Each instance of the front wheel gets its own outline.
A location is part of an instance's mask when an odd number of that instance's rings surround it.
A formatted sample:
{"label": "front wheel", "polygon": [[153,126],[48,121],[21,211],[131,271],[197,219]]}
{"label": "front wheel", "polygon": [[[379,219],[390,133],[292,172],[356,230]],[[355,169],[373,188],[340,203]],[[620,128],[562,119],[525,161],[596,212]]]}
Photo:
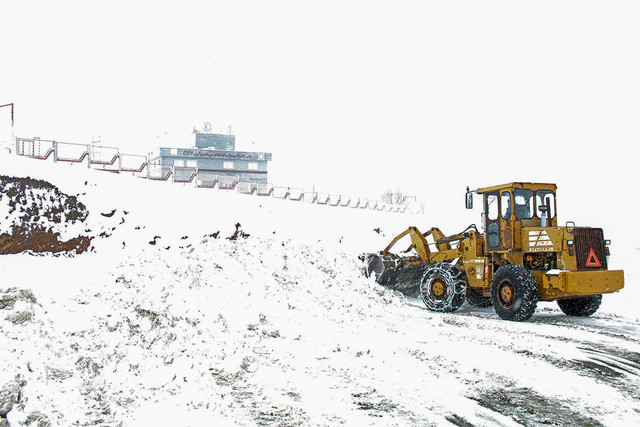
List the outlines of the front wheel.
{"label": "front wheel", "polygon": [[447,263],[437,263],[428,267],[421,279],[420,284],[420,295],[427,308],[433,311],[444,312],[451,312],[455,311],[462,306],[465,300],[465,295],[467,283],[466,276],[459,269],[452,265]]}
{"label": "front wheel", "polygon": [[563,300],[558,300],[557,303],[561,310],[567,315],[572,316],[587,317],[593,315],[598,309],[602,300],[602,295],[596,295],[594,296]]}
{"label": "front wheel", "polygon": [[537,283],[531,272],[521,265],[511,264],[502,267],[498,269],[492,280],[491,287],[491,297],[494,308],[499,317],[505,320],[518,321],[524,321],[529,319],[535,311],[539,297],[537,289]]}

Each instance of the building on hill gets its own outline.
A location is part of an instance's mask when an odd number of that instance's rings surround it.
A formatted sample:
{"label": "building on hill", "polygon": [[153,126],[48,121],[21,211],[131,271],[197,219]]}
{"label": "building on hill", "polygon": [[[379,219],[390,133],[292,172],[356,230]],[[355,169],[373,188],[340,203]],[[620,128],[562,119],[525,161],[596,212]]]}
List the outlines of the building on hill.
{"label": "building on hill", "polygon": [[239,181],[267,183],[268,163],[272,158],[272,154],[263,152],[247,152],[235,150],[235,135],[218,134],[196,131],[195,136],[195,147],[187,148],[171,148],[161,147],[150,155],[149,162],[156,165],[167,165],[177,167],[190,167],[202,172],[209,172],[224,175],[237,176]]}

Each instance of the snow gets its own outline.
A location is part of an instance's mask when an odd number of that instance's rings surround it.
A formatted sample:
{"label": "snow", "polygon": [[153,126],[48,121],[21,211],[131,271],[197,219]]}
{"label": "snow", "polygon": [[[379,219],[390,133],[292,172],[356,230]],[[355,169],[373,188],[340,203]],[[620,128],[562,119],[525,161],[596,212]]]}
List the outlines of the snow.
{"label": "snow", "polygon": [[[454,314],[430,313],[419,300],[409,299],[385,289],[359,274],[358,254],[383,249],[392,237],[412,224],[424,230],[436,225],[451,233],[467,226],[463,205],[445,207],[451,212],[446,224],[433,223],[430,212],[417,216],[324,206],[252,196],[97,172],[81,166],[56,164],[0,154],[2,175],[46,179],[68,195],[77,195],[90,212],[84,227],[96,236],[95,251],[75,256],[7,255],[0,257],[1,289],[30,290],[0,312],[0,328],[6,344],[0,347],[0,384],[20,383],[21,399],[6,416],[10,425],[26,425],[39,417],[54,425],[329,425],[489,425],[576,424],[627,425],[640,423],[640,350],[637,276],[629,274],[637,253],[612,249],[612,262],[626,270],[626,286],[620,293],[605,296],[602,309],[591,318],[568,318],[554,304],[540,303],[530,322],[502,322],[492,310],[464,306]],[[633,245],[633,236],[618,235],[621,249]],[[238,225],[249,237],[230,240]]]}

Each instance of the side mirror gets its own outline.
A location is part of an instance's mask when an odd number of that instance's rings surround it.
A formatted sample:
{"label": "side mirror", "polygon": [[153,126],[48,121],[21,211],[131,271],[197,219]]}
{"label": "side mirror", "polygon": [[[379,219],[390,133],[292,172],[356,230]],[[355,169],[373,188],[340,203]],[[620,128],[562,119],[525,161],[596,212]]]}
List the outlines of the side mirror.
{"label": "side mirror", "polygon": [[473,209],[473,194],[469,189],[469,187],[467,187],[467,190],[465,196],[465,205],[466,209]]}

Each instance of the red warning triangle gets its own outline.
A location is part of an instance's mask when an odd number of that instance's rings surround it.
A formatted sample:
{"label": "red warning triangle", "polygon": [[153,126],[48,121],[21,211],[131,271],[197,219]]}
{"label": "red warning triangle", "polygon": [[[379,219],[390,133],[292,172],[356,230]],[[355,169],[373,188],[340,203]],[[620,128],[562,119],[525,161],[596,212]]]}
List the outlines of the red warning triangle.
{"label": "red warning triangle", "polygon": [[594,249],[592,248],[591,248],[586,261],[585,266],[588,267],[602,267],[602,265],[595,253]]}

